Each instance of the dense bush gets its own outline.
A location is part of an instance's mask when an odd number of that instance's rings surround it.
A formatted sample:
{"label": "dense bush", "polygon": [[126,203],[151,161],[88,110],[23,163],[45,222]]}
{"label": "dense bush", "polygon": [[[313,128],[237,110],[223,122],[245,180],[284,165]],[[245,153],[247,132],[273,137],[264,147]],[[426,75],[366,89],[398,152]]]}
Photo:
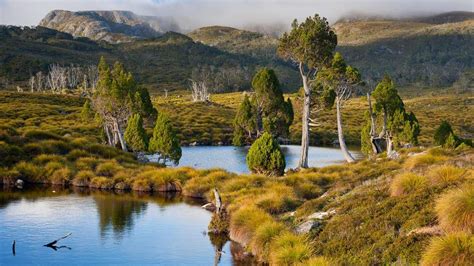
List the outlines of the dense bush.
{"label": "dense bush", "polygon": [[273,138],[271,134],[266,132],[254,142],[250,148],[246,159],[248,167],[252,172],[261,174],[270,175],[276,175],[278,176],[283,174],[286,165],[284,156],[277,141]]}
{"label": "dense bush", "polygon": [[124,138],[128,146],[131,150],[136,152],[143,151],[148,151],[148,137],[143,127],[143,122],[142,117],[138,114],[134,114],[129,118],[127,127],[124,134]]}

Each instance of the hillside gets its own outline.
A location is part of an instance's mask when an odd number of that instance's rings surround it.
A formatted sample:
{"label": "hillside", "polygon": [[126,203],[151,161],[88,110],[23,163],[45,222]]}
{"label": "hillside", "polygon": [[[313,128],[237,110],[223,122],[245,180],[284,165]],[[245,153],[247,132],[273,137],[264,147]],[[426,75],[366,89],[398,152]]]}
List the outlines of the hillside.
{"label": "hillside", "polygon": [[172,30],[178,30],[177,24],[154,17],[139,16],[129,11],[86,11],[74,12],[62,10],[53,10],[44,17],[38,25],[64,32],[69,33],[75,37],[86,37],[97,41],[102,40],[112,43],[129,42],[139,38],[149,38],[156,37],[165,32]]}
{"label": "hillside", "polygon": [[269,62],[246,55],[238,55],[226,52],[217,48],[194,42],[190,37],[177,33],[169,32],[159,37],[118,44],[99,43],[86,38],[75,38],[69,34],[42,27],[28,28],[29,27],[0,26],[0,88],[13,88],[17,85],[25,87],[30,76],[39,71],[48,72],[49,64],[58,63],[64,65],[96,65],[101,55],[111,62],[118,60],[131,70],[138,81],[153,90],[176,89],[182,89],[187,87],[193,69],[200,68],[211,68],[223,72],[220,74],[231,73],[233,78],[225,84],[224,91],[240,90],[249,88],[250,78],[256,69],[262,66],[271,65],[278,70],[283,84],[288,84],[291,80],[287,78],[293,70],[282,62]]}

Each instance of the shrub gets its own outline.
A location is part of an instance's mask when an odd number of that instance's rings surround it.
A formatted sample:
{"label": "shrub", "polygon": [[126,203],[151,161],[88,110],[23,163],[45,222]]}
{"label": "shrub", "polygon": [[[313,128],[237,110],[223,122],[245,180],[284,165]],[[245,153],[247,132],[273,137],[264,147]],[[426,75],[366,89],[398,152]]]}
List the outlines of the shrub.
{"label": "shrub", "polygon": [[270,134],[266,132],[254,142],[250,148],[246,159],[248,167],[252,172],[261,174],[270,175],[276,175],[278,176],[283,174],[286,165],[284,156],[277,141]]}
{"label": "shrub", "polygon": [[472,233],[474,232],[474,185],[468,184],[458,189],[454,189],[444,194],[437,200],[435,208],[440,226],[449,231],[464,231]]}
{"label": "shrub", "polygon": [[94,112],[92,109],[91,102],[88,100],[86,100],[81,110],[81,118],[83,121],[87,121],[91,120],[94,116]]}
{"label": "shrub", "polygon": [[165,163],[169,160],[176,164],[178,164],[182,154],[182,151],[180,145],[179,140],[175,131],[172,126],[169,118],[165,114],[160,113],[157,118],[152,137],[149,144],[149,151],[158,153]]}
{"label": "shrub", "polygon": [[132,188],[133,190],[138,191],[148,192],[152,191],[152,183],[147,179],[136,179],[133,181]]}
{"label": "shrub", "polygon": [[272,184],[267,188],[265,193],[259,195],[255,201],[257,206],[268,212],[272,214],[278,214],[289,210],[296,206],[296,198],[294,194],[293,189],[287,186],[280,184]]}
{"label": "shrub", "polygon": [[131,150],[136,152],[141,151],[148,151],[148,138],[143,127],[143,122],[142,117],[138,114],[134,114],[129,118],[128,122],[127,127],[124,134],[124,138],[128,146]]}
{"label": "shrub", "polygon": [[450,134],[453,134],[453,131],[451,125],[446,121],[442,121],[440,125],[436,130],[434,134],[434,141],[435,145],[439,145],[443,146],[448,138]]}
{"label": "shrub", "polygon": [[65,161],[64,157],[59,155],[51,154],[40,154],[33,159],[33,162],[39,164],[45,164],[51,162],[57,162],[64,163]]}
{"label": "shrub", "polygon": [[459,233],[451,234],[441,237],[434,237],[425,251],[420,262],[422,266],[447,265],[453,265],[466,266],[471,265],[474,261],[474,237],[472,234]]}
{"label": "shrub", "polygon": [[72,173],[70,169],[66,167],[62,167],[62,168],[55,170],[49,178],[52,184],[57,185],[67,185],[70,181],[72,177]]}
{"label": "shrub", "polygon": [[87,187],[90,185],[90,181],[94,178],[96,177],[94,173],[94,172],[87,170],[83,170],[78,172],[77,173],[72,182],[73,185],[79,187]]}
{"label": "shrub", "polygon": [[23,158],[24,154],[23,150],[19,147],[15,145],[10,145],[2,141],[0,141],[0,166],[10,166],[18,162]]}
{"label": "shrub", "polygon": [[56,161],[50,161],[52,162],[48,162],[44,167],[44,171],[47,176],[48,176],[52,175],[55,171],[64,167],[64,164],[62,162]]}
{"label": "shrub", "polygon": [[296,235],[289,232],[287,232],[280,235],[273,241],[272,246],[272,250],[270,256],[270,263],[274,265],[293,265],[304,262],[310,258],[312,254],[312,250],[305,237],[300,235]]}
{"label": "shrub", "polygon": [[113,160],[109,161],[103,162],[97,165],[96,170],[96,174],[102,176],[112,177],[114,174],[123,169],[123,168],[117,161]]}
{"label": "shrub", "polygon": [[406,195],[417,191],[418,190],[426,188],[428,185],[428,181],[426,177],[409,173],[403,173],[405,174],[400,174],[395,177],[392,181],[390,186],[390,190],[391,196],[397,196]]}
{"label": "shrub", "polygon": [[449,185],[455,183],[460,180],[461,180],[466,171],[463,169],[454,166],[448,165],[442,165],[444,166],[439,166],[432,169],[428,172],[428,175],[433,183],[436,184],[445,185]]}
{"label": "shrub", "polygon": [[269,221],[262,224],[257,228],[251,241],[249,246],[254,254],[258,257],[260,261],[268,261],[270,253],[271,242],[285,230],[285,226],[284,225],[274,221]]}
{"label": "shrub", "polygon": [[25,182],[34,183],[43,183],[46,181],[43,170],[39,167],[31,163],[26,162],[22,161],[15,165],[14,170],[15,170],[19,173],[20,177],[20,178],[24,179]]}

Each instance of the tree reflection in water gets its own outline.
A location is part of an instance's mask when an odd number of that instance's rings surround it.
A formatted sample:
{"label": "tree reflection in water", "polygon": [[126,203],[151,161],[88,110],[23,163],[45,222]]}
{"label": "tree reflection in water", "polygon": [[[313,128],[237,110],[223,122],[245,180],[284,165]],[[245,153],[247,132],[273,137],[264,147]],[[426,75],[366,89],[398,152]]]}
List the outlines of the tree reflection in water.
{"label": "tree reflection in water", "polygon": [[134,199],[124,195],[118,195],[108,192],[104,193],[93,193],[93,198],[96,205],[99,218],[101,236],[105,237],[108,231],[112,230],[114,237],[121,239],[124,233],[131,231],[133,229],[134,221],[137,218],[147,209],[147,202],[139,199]]}

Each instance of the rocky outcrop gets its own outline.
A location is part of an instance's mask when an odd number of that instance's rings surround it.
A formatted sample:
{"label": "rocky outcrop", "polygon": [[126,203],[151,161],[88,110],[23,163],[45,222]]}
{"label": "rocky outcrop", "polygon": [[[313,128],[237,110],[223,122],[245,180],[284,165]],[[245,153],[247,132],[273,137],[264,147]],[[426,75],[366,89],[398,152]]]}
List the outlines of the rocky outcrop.
{"label": "rocky outcrop", "polygon": [[178,31],[178,26],[174,23],[157,17],[141,16],[135,14],[129,11],[86,11],[74,12],[62,10],[53,10],[46,15],[41,21],[39,25],[45,27],[68,33],[76,37],[86,37],[98,41],[100,40],[112,43],[129,42],[135,39],[157,37],[170,30]]}

